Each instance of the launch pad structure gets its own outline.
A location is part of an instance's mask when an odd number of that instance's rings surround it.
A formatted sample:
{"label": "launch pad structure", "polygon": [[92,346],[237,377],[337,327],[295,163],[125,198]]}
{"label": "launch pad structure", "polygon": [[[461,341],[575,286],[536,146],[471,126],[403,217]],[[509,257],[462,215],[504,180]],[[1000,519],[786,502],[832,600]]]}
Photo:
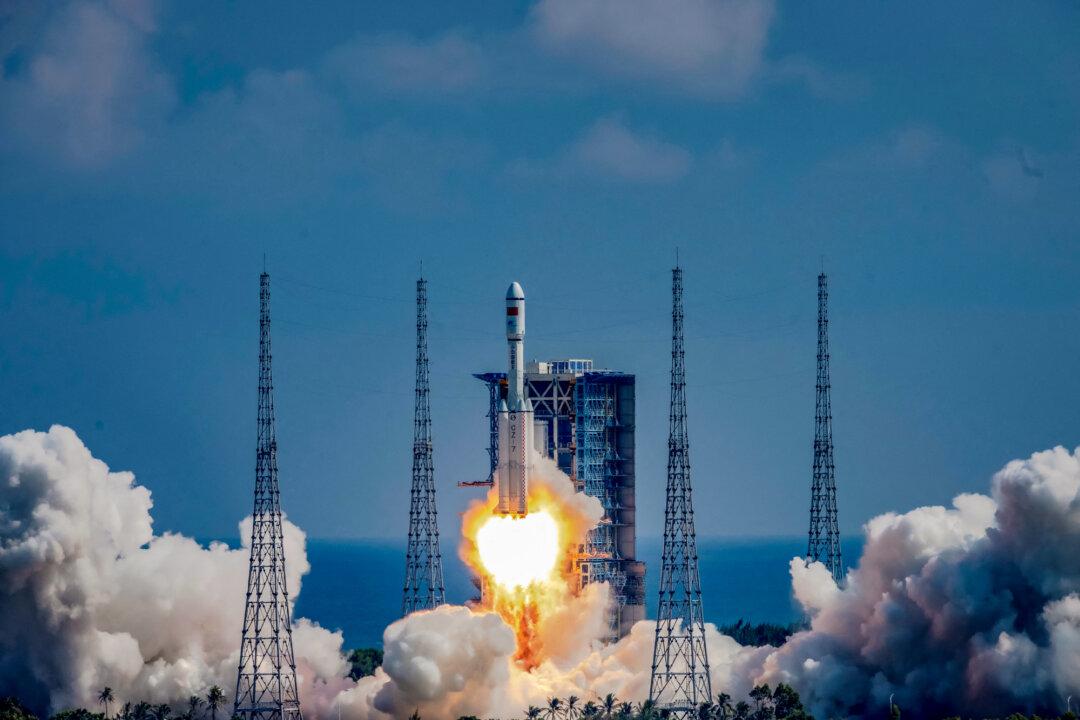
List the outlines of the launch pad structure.
{"label": "launch pad structure", "polygon": [[[636,560],[635,449],[635,378],[632,374],[594,369],[592,359],[567,359],[525,364],[524,395],[531,404],[533,416],[533,446],[538,454],[551,458],[574,482],[577,490],[597,498],[605,510],[603,518],[573,555],[573,567],[581,589],[594,582],[608,582],[612,593],[608,641],[614,641],[626,635],[635,622],[645,618],[645,563]],[[499,463],[499,406],[507,400],[508,384],[506,372],[477,373],[473,375],[487,386],[489,397],[489,479],[474,485],[491,485]]]}

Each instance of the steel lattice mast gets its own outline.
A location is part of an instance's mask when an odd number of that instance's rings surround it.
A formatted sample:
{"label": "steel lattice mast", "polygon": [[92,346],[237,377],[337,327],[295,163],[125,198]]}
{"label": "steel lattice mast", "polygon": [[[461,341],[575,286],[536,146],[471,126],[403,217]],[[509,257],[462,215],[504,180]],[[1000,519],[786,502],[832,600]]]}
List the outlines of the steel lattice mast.
{"label": "steel lattice mast", "polygon": [[672,351],[669,429],[669,448],[663,555],[658,606],[659,614],[655,636],[649,698],[662,710],[670,710],[670,717],[682,719],[696,717],[699,704],[712,698],[708,659],[706,648],[691,491],[686,402],[683,327],[682,269],[678,266],[672,270]]}
{"label": "steel lattice mast", "polygon": [[291,610],[287,588],[278,477],[271,363],[270,310],[269,275],[264,271],[260,277],[260,337],[258,399],[258,432],[250,562],[241,649],[233,715],[248,720],[302,720],[297,688],[291,626]]}
{"label": "steel lattice mast", "polygon": [[828,299],[827,274],[821,273],[818,277],[818,329],[815,426],[809,533],[807,556],[807,561],[819,561],[824,563],[838,583],[843,579],[844,570],[842,560],[838,526],[834,458],[833,452],[828,333]]}
{"label": "steel lattice mast", "polygon": [[402,614],[406,615],[414,611],[433,608],[445,603],[445,599],[433,470],[428,352],[427,347],[427,281],[421,277],[416,282],[416,333],[416,373],[414,419],[414,436],[408,542]]}

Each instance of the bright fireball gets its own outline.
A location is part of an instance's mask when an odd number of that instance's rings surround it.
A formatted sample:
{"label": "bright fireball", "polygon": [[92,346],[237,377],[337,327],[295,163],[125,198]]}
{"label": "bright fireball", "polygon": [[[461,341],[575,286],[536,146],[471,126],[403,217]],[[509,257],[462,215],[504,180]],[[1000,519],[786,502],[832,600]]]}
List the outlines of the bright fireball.
{"label": "bright fireball", "polygon": [[484,567],[498,584],[507,588],[526,587],[535,582],[542,582],[548,579],[555,568],[559,552],[559,536],[557,524],[552,516],[546,511],[538,511],[521,518],[506,516],[493,516],[481,526],[476,536],[477,549]]}

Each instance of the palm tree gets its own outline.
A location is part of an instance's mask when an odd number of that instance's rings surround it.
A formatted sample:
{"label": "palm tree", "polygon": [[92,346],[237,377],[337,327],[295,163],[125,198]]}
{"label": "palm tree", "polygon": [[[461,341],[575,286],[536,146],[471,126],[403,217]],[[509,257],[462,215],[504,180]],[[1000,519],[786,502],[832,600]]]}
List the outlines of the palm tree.
{"label": "palm tree", "polygon": [[579,709],[576,707],[579,700],[578,696],[572,695],[567,698],[565,712],[565,717],[569,720],[576,720],[579,714]]}
{"label": "palm tree", "polygon": [[115,699],[111,687],[105,686],[99,694],[98,699],[99,703],[104,704],[105,712],[105,718],[109,718],[109,703]]}
{"label": "palm tree", "polygon": [[211,714],[211,720],[216,720],[216,711],[225,702],[225,695],[219,686],[215,685],[208,690],[206,701],[207,706],[210,710]]}
{"label": "palm tree", "polygon": [[552,697],[548,699],[546,716],[547,720],[557,720],[560,716],[563,705],[561,699],[557,697]]}
{"label": "palm tree", "polygon": [[601,707],[591,700],[585,703],[581,710],[581,717],[593,720],[599,716]]}
{"label": "palm tree", "polygon": [[772,691],[768,684],[763,684],[755,687],[749,692],[749,698],[755,702],[758,710],[761,710],[762,708],[767,702],[772,700]]}
{"label": "palm tree", "polygon": [[617,713],[617,717],[621,720],[629,720],[633,714],[633,707],[631,703],[627,701],[619,704]]}
{"label": "palm tree", "polygon": [[167,704],[159,704],[154,706],[151,713],[154,720],[169,720],[173,709]]}
{"label": "palm tree", "polygon": [[146,701],[141,701],[134,706],[132,713],[133,720],[149,720],[151,707]]}
{"label": "palm tree", "polygon": [[729,720],[733,714],[734,710],[731,704],[731,697],[727,692],[722,692],[717,695],[716,703],[712,706],[715,716],[718,720]]}
{"label": "palm tree", "polygon": [[525,716],[527,720],[539,720],[542,714],[542,710],[538,707],[534,705],[530,705],[525,712]]}
{"label": "palm tree", "polygon": [[117,716],[117,720],[132,720],[132,706],[131,702],[125,702]]}
{"label": "palm tree", "polygon": [[197,695],[191,695],[188,700],[188,709],[186,714],[189,720],[195,720],[200,706],[203,700]]}
{"label": "palm tree", "polygon": [[614,693],[609,693],[601,700],[601,705],[605,720],[611,720],[613,714],[618,703],[618,700]]}
{"label": "palm tree", "polygon": [[655,702],[651,699],[639,703],[637,713],[639,720],[654,720],[657,716],[657,710]]}

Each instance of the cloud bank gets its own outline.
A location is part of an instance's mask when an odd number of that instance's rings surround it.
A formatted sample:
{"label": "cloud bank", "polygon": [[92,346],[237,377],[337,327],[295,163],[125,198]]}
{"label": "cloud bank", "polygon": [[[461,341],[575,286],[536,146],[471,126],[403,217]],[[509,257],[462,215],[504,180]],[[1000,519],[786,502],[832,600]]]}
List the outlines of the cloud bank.
{"label": "cloud bank", "polygon": [[768,30],[775,15],[774,3],[767,0],[542,0],[531,9],[533,32],[542,47],[595,68],[610,76],[661,83],[669,87],[708,97],[731,98],[741,94],[762,69]]}
{"label": "cloud bank", "polygon": [[597,121],[587,128],[571,143],[554,157],[542,160],[518,159],[507,166],[511,175],[521,178],[540,178],[556,180],[579,179],[635,185],[651,185],[672,183],[684,177],[690,170],[693,159],[691,153],[683,147],[649,134],[632,130],[618,117],[606,117]]}
{"label": "cloud bank", "polygon": [[18,49],[6,59],[12,66],[0,76],[0,125],[8,130],[2,144],[9,151],[32,150],[67,168],[90,169],[100,167],[115,157],[130,152],[143,141],[147,128],[162,122],[177,102],[172,80],[158,64],[149,48],[150,39],[157,32],[155,3],[138,0],[116,0],[112,2],[74,2],[48,10],[43,29],[30,49]]}

